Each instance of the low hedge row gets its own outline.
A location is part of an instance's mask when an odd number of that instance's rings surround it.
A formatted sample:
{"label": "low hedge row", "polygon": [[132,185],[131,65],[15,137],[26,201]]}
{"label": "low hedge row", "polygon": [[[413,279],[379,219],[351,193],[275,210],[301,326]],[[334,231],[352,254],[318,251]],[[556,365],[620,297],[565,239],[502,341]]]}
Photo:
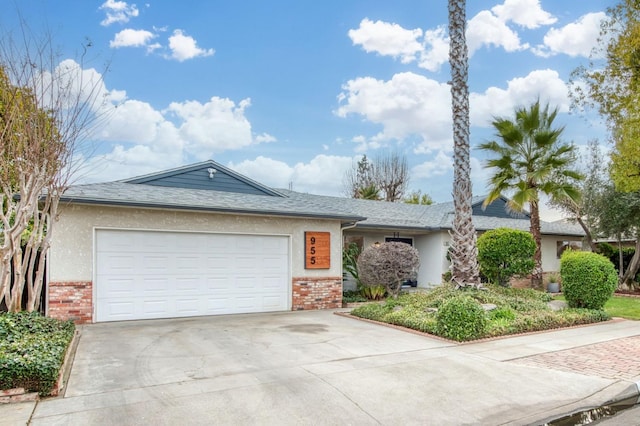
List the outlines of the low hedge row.
{"label": "low hedge row", "polygon": [[70,344],[74,334],[75,326],[72,321],[62,321],[50,318],[44,317],[37,313],[6,313],[0,314],[0,389],[6,389],[22,387],[31,392],[38,392],[42,395],[50,394],[57,379],[64,360],[66,351]]}

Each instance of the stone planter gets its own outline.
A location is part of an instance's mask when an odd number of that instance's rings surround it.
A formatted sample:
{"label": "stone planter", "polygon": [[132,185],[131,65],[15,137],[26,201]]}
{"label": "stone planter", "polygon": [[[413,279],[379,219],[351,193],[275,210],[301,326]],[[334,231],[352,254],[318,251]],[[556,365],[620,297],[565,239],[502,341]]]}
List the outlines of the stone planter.
{"label": "stone planter", "polygon": [[560,292],[559,283],[557,282],[549,282],[547,285],[547,292],[552,293],[558,293]]}

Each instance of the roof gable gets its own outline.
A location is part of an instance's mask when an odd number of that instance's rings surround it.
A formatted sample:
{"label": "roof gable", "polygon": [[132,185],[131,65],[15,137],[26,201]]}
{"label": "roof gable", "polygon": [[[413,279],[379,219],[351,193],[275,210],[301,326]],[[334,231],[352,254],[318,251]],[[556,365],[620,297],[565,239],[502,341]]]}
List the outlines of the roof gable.
{"label": "roof gable", "polygon": [[208,190],[246,194],[283,197],[280,193],[268,187],[239,174],[211,160],[203,162],[155,173],[123,180],[121,182],[165,187],[191,189]]}
{"label": "roof gable", "polygon": [[521,212],[515,211],[508,207],[508,199],[502,196],[485,207],[483,205],[485,197],[478,197],[473,200],[472,205],[472,216],[484,216],[511,219],[530,219],[529,213],[525,211]]}

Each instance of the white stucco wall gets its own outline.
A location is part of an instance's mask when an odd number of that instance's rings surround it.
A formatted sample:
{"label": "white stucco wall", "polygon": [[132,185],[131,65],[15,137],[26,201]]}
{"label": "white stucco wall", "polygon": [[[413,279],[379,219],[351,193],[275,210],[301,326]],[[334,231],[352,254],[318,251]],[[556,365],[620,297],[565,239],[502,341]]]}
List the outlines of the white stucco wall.
{"label": "white stucco wall", "polygon": [[418,282],[418,286],[427,288],[436,286],[442,283],[442,274],[448,270],[448,262],[446,259],[446,253],[448,248],[449,240],[448,234],[444,232],[438,232],[432,234],[416,237],[414,244],[420,253],[421,263]]}
{"label": "white stucco wall", "polygon": [[571,236],[542,236],[542,266],[544,272],[560,272],[560,260],[557,256],[557,241],[573,241],[580,242],[583,240],[579,237]]}
{"label": "white stucco wall", "polygon": [[[93,273],[94,229],[99,228],[205,232],[220,233],[265,234],[285,235],[290,237],[291,257],[291,277],[341,277],[342,267],[341,255],[342,241],[340,222],[329,220],[218,214],[152,209],[127,208],[79,205],[61,206],[59,220],[53,228],[51,248],[49,255],[49,282],[82,281],[93,281]],[[331,232],[331,269],[304,269],[304,231]]]}

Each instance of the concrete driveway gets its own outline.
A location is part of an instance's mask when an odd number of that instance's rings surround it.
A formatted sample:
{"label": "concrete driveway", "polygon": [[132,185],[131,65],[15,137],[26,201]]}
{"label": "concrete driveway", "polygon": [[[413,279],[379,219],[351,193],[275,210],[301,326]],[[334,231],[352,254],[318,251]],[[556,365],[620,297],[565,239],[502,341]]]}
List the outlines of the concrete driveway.
{"label": "concrete driveway", "polygon": [[480,343],[461,345],[335,315],[329,310],[96,324],[84,326],[65,397],[40,401],[29,422],[34,425],[162,425],[259,424],[272,425],[479,424],[525,424],[584,405],[597,405],[629,387],[629,381],[538,367],[512,361],[533,355],[633,335],[640,335],[640,324],[631,322],[588,327]]}

